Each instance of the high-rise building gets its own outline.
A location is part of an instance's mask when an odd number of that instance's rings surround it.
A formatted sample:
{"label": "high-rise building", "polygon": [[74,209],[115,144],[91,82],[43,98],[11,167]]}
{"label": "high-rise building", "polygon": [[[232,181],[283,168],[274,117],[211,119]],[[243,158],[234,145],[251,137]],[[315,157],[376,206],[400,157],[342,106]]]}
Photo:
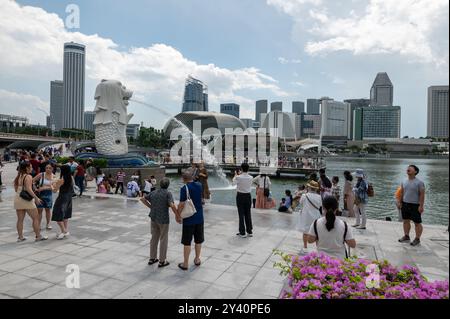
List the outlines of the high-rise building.
{"label": "high-rise building", "polygon": [[360,140],[374,138],[400,138],[401,124],[401,110],[400,106],[372,106],[364,108],[357,108],[354,113],[353,130],[353,140]]}
{"label": "high-rise building", "polygon": [[386,72],[379,72],[376,76],[371,88],[370,93],[371,106],[393,106],[393,85]]}
{"label": "high-rise building", "polygon": [[320,136],[321,130],[321,125],[322,123],[320,114],[303,114],[299,117],[301,117],[301,137],[313,137],[317,138]]}
{"label": "high-rise building", "polygon": [[448,98],[449,90],[449,85],[445,86],[430,86],[428,89],[427,118],[427,136],[440,139],[444,139],[449,137],[449,102]]}
{"label": "high-rise building", "polygon": [[126,128],[126,136],[129,138],[137,139],[139,135],[139,131],[141,126],[140,124],[128,124]]}
{"label": "high-rise building", "polygon": [[271,102],[271,112],[275,111],[279,111],[282,112],[282,102],[278,101],[276,102]]}
{"label": "high-rise building", "polygon": [[351,109],[350,104],[345,102],[340,102],[329,99],[323,99],[321,105],[321,120],[322,136],[330,138],[336,138],[351,139],[350,131],[350,127]]}
{"label": "high-rise building", "polygon": [[362,98],[358,99],[348,99],[344,100],[344,102],[349,103],[351,108],[350,127],[350,137],[353,139],[354,134],[353,133],[354,122],[353,124],[354,117],[354,111],[358,108],[364,108],[369,106],[370,104],[370,99]]}
{"label": "high-rise building", "polygon": [[220,113],[228,114],[236,117],[239,118],[240,111],[240,107],[239,104],[233,103],[227,103],[223,104],[220,104]]}
{"label": "high-rise building", "polygon": [[94,124],[93,124],[95,117],[95,115],[96,113],[92,111],[85,111],[84,114],[84,130],[91,131],[89,132],[94,132],[95,130]]}
{"label": "high-rise building", "polygon": [[300,115],[305,112],[305,106],[304,102],[300,101],[293,101],[292,104],[292,113],[296,113],[296,114]]}
{"label": "high-rise building", "polygon": [[307,99],[307,114],[316,114],[314,115],[320,114],[320,100],[318,99]]}
{"label": "high-rise building", "polygon": [[268,101],[266,100],[259,100],[257,101],[256,102],[255,118],[255,122],[256,122],[260,123],[261,121],[260,115],[263,113],[267,113],[268,111]]}
{"label": "high-rise building", "polygon": [[208,111],[208,89],[206,85],[201,81],[190,76],[187,77],[185,84],[184,96],[182,108],[182,112],[195,111]]}
{"label": "high-rise building", "polygon": [[63,120],[64,102],[63,91],[64,93],[63,81],[56,80],[50,82],[50,123],[48,127],[57,131],[61,130],[63,127]]}
{"label": "high-rise building", "polygon": [[83,115],[84,111],[85,87],[85,45],[69,42],[64,44],[63,80],[63,97],[64,101],[63,108],[63,128],[68,128],[83,129],[84,119]]}

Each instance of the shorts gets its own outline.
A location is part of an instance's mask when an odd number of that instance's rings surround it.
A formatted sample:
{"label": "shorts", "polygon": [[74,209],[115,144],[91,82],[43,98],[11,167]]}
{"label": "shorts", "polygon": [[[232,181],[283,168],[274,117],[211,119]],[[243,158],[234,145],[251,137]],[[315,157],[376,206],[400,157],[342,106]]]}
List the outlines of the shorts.
{"label": "shorts", "polygon": [[194,237],[194,240],[195,244],[200,244],[204,242],[204,225],[202,222],[201,224],[189,225],[183,225],[182,230],[182,236],[181,243],[185,246],[190,246],[192,241],[192,237]]}
{"label": "shorts", "polygon": [[403,202],[402,205],[401,211],[403,220],[411,220],[416,224],[421,224],[422,222],[421,214],[419,212],[418,207],[419,209],[419,204],[415,204],[407,203]]}

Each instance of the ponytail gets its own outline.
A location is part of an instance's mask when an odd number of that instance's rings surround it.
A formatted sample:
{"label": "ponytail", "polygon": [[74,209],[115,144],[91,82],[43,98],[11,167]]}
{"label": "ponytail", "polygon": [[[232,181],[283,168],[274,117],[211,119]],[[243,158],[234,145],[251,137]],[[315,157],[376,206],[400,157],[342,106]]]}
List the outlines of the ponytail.
{"label": "ponytail", "polygon": [[335,213],[335,212],[338,208],[338,203],[335,197],[331,196],[326,196],[323,200],[322,205],[326,212],[325,216],[326,222],[326,228],[329,232],[330,231],[334,228],[336,218]]}
{"label": "ponytail", "polygon": [[325,217],[326,219],[326,225],[325,225],[327,230],[330,231],[334,228],[334,226],[336,218],[335,214],[333,209],[328,209],[327,208]]}

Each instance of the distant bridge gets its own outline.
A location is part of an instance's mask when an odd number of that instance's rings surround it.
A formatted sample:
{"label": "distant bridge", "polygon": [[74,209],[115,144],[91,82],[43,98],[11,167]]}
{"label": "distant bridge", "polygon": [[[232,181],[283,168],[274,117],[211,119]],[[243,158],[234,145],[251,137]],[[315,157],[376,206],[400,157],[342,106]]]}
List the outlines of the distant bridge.
{"label": "distant bridge", "polygon": [[21,148],[25,149],[30,148],[36,148],[40,145],[52,143],[63,143],[67,142],[67,138],[54,137],[50,136],[42,136],[22,134],[10,133],[6,133],[0,132],[0,148],[8,147],[12,148],[16,148],[20,149]]}

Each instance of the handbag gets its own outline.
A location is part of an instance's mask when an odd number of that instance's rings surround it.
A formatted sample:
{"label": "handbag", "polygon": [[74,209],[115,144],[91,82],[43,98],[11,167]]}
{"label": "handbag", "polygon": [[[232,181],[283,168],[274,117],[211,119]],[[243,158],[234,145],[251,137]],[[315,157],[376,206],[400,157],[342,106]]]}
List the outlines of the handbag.
{"label": "handbag", "polygon": [[20,193],[19,194],[20,198],[25,199],[23,200],[29,201],[33,200],[34,197],[30,194],[29,193],[26,189],[25,191],[24,185],[24,181],[27,176],[28,175],[26,175],[23,180],[22,185],[22,189]]}
{"label": "handbag", "polygon": [[181,213],[181,215],[180,213],[182,219],[188,218],[192,216],[196,213],[196,210],[194,204],[191,199],[190,196],[188,187],[185,184],[186,189],[186,193],[187,199],[186,198],[185,204]]}

